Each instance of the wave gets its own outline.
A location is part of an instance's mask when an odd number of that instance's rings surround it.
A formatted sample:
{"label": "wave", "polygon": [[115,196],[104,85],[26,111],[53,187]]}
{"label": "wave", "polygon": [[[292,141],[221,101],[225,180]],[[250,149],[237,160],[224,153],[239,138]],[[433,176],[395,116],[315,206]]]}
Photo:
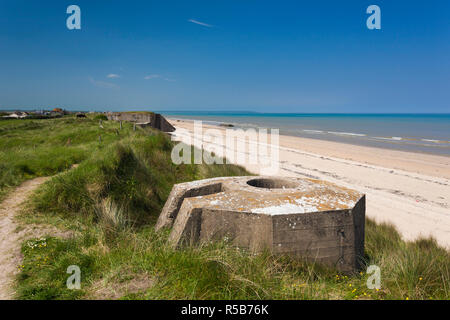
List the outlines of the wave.
{"label": "wave", "polygon": [[[392,148],[402,150],[424,151],[433,153],[449,155],[450,145],[450,139],[445,137],[445,132],[441,133],[441,127],[429,129],[427,133],[422,130],[417,131],[409,129],[402,135],[400,131],[404,123],[400,121],[398,127],[393,128],[391,123],[388,124],[383,132],[376,134],[384,124],[380,122],[376,130],[371,130],[374,121],[367,123],[367,128],[359,124],[357,129],[352,130],[351,123],[338,123],[334,129],[332,124],[323,122],[323,126],[311,123],[307,123],[307,120],[302,119],[297,122],[292,120],[266,119],[262,117],[256,118],[244,118],[225,116],[214,118],[203,118],[199,115],[196,120],[203,120],[204,124],[219,125],[225,123],[234,125],[234,129],[241,129],[246,130],[250,128],[276,128],[278,127],[280,134],[314,138],[351,143],[363,145]],[[186,118],[182,116],[175,117],[181,120],[194,120],[193,117]],[[335,121],[340,121],[340,117],[336,117]],[[433,136],[436,131],[439,135]],[[175,116],[170,116],[172,120]],[[392,137],[387,135],[392,133]],[[346,131],[347,125],[349,131]]]}
{"label": "wave", "polygon": [[323,132],[325,131],[319,130],[314,130],[306,129],[301,130],[308,133],[321,134],[325,133]]}
{"label": "wave", "polygon": [[332,134],[339,135],[356,136],[368,136],[365,134],[359,133],[343,132],[339,132],[327,131],[327,133]]}
{"label": "wave", "polygon": [[387,140],[400,141],[404,139],[405,138],[399,137],[371,137],[375,139]]}

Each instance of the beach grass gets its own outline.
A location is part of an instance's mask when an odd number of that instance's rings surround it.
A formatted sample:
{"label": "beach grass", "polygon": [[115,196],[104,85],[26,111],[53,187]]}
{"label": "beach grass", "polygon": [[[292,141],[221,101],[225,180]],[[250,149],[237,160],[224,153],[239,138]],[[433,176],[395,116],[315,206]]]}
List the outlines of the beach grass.
{"label": "beach grass", "polygon": [[[50,235],[24,242],[22,246],[23,259],[17,278],[16,290],[18,299],[403,299],[450,299],[450,253],[437,245],[433,239],[422,239],[412,242],[404,242],[394,227],[366,220],[366,266],[375,265],[381,269],[381,289],[369,289],[366,284],[370,275],[363,270],[355,274],[341,274],[330,268],[283,256],[275,256],[267,252],[255,254],[233,247],[225,240],[177,250],[167,244],[168,230],[156,234],[153,226],[174,183],[212,177],[249,174],[241,167],[229,165],[174,165],[170,158],[172,143],[167,136],[151,129],[139,128],[134,132],[131,124],[125,122],[121,131],[117,122],[104,121],[101,128],[94,114],[86,119],[65,118],[48,120],[12,120],[0,122],[1,140],[0,158],[7,160],[1,169],[1,189],[4,194],[25,180],[33,177],[53,175],[54,177],[40,187],[18,218],[21,224],[49,224],[72,231],[71,237],[57,237]],[[66,288],[67,268],[71,265],[78,265],[81,270],[81,290],[70,290]]]}
{"label": "beach grass", "polygon": [[[76,119],[74,116],[56,119],[28,120],[5,120],[0,122],[0,199],[9,191],[27,179],[42,176],[50,176],[68,169],[74,164],[80,163],[88,157],[92,152],[122,138],[117,136],[111,123],[104,123],[104,129],[100,128],[97,121],[90,119]],[[126,135],[131,131],[130,125],[126,125],[122,133]],[[101,135],[102,143],[98,142]]]}

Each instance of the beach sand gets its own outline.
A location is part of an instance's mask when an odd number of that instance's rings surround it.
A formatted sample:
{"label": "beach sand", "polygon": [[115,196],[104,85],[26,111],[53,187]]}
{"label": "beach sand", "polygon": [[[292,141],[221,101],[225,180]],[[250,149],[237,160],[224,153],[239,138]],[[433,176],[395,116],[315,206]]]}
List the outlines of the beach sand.
{"label": "beach sand", "polygon": [[[360,146],[320,140],[280,135],[279,165],[280,169],[277,176],[309,177],[329,181],[361,192],[366,194],[366,215],[377,222],[387,222],[394,225],[405,240],[413,240],[418,238],[432,236],[443,246],[450,250],[450,157]],[[180,138],[179,129],[184,128],[193,134],[193,121],[168,119],[177,129],[174,134],[175,140]],[[224,131],[228,128],[203,124],[203,130],[214,129]],[[258,174],[260,168],[256,165],[244,165],[249,171]],[[200,140],[194,139],[193,144],[199,146]]]}

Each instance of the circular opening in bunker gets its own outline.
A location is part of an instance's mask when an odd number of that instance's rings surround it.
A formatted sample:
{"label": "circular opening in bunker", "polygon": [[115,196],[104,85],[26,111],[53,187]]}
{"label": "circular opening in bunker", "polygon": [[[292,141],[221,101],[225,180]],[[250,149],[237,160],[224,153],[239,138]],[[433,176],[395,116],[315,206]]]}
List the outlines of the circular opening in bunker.
{"label": "circular opening in bunker", "polygon": [[274,189],[296,188],[298,184],[292,181],[280,179],[276,179],[256,178],[258,179],[254,179],[247,181],[247,184],[251,186],[259,188]]}

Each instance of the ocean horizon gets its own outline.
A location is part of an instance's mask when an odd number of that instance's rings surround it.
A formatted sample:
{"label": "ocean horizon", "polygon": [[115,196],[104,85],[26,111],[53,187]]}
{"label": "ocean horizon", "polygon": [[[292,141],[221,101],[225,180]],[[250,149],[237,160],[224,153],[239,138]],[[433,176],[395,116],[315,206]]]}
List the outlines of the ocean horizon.
{"label": "ocean horizon", "polygon": [[280,130],[280,134],[294,136],[332,141],[375,147],[450,156],[450,113],[305,113],[271,113],[224,111],[159,111],[163,115],[173,119],[201,120],[208,124],[231,124],[235,127],[244,129],[253,128],[272,128]]}

